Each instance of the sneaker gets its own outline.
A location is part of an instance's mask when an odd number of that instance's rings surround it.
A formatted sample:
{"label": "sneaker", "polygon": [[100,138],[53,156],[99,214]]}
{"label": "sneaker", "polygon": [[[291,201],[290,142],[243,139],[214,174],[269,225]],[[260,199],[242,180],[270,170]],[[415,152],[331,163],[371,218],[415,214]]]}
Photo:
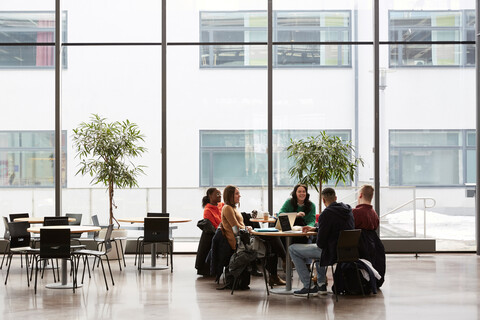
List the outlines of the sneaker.
{"label": "sneaker", "polygon": [[318,294],[325,295],[327,294],[327,288],[326,284],[323,284],[319,286],[318,289]]}
{"label": "sneaker", "polygon": [[294,291],[294,295],[297,296],[307,297],[309,293],[312,296],[316,296],[318,293],[318,287],[316,286],[314,287],[309,289],[305,288],[299,289],[301,290]]}

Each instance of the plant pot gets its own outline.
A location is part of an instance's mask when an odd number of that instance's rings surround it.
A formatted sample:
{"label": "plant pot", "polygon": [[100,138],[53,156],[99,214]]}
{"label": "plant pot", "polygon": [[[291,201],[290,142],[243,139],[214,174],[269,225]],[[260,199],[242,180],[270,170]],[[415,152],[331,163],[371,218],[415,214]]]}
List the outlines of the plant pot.
{"label": "plant pot", "polygon": [[[126,244],[126,240],[117,240],[116,242],[112,241],[112,243],[111,241],[112,247],[111,251],[107,254],[109,260],[118,260],[119,258],[117,254],[116,246],[118,243],[118,251],[120,255],[120,259],[121,259],[121,255],[125,253]],[[118,237],[127,237],[127,230],[125,229],[113,229],[111,239],[114,239]],[[98,239],[104,239],[107,228],[103,228],[99,233]],[[120,241],[122,242],[122,246],[120,246]],[[123,247],[123,252],[121,253],[120,252]]]}

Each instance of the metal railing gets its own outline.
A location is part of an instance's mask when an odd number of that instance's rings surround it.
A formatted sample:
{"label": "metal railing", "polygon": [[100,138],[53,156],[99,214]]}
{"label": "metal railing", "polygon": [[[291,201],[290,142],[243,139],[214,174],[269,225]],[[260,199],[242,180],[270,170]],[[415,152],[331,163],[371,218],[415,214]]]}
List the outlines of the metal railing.
{"label": "metal railing", "polygon": [[[413,199],[412,199],[380,216],[380,218],[383,218],[406,206],[410,204],[413,204],[413,221],[414,237],[418,236],[417,235],[417,219],[416,214],[417,208],[416,204],[419,200],[423,201],[424,221],[423,220],[424,226],[424,238],[426,238],[426,225],[427,227],[426,219],[426,215],[427,209],[435,207],[436,203],[435,199],[430,197],[417,197]],[[432,201],[432,205],[427,205],[427,201]]]}

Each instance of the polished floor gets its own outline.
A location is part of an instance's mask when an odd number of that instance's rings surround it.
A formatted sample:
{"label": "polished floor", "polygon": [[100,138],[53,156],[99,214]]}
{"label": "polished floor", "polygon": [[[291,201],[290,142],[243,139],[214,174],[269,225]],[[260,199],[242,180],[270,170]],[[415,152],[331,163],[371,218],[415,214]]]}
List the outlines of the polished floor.
{"label": "polished floor", "polygon": [[[115,285],[107,291],[99,269],[75,294],[70,290],[48,289],[44,285],[53,281],[51,272],[40,282],[37,294],[33,293],[33,287],[27,288],[25,270],[21,269],[19,259],[13,261],[8,283],[4,285],[6,269],[0,270],[2,282],[0,286],[0,319],[196,319],[356,319],[424,319],[480,319],[480,256],[473,254],[449,254],[421,255],[417,258],[408,255],[387,255],[387,269],[386,282],[378,294],[365,297],[339,297],[338,303],[331,292],[326,296],[314,297],[310,299],[272,294],[267,297],[262,278],[252,278],[249,291],[236,291],[233,296],[227,291],[214,290],[217,286],[211,278],[198,277],[194,268],[195,255],[174,255],[174,273],[167,270],[138,272],[133,265],[133,256],[127,258],[127,269],[120,272],[117,263],[112,263]],[[299,286],[298,278],[294,275],[294,286]],[[159,258],[159,264],[165,263],[165,259]]]}

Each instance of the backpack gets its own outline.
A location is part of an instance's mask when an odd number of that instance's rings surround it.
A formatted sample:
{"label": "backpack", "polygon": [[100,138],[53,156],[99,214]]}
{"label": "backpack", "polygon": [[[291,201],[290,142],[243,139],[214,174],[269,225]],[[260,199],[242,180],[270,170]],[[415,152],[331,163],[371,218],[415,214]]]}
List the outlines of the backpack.
{"label": "backpack", "polygon": [[[354,295],[362,295],[362,290],[359,283],[355,266],[356,263],[360,271],[363,267],[360,263],[352,262],[347,263],[339,263],[335,269],[334,280],[334,285],[337,291],[337,294]],[[360,279],[361,285],[365,294],[369,294],[372,292],[372,288],[371,283],[366,280],[360,273]]]}

